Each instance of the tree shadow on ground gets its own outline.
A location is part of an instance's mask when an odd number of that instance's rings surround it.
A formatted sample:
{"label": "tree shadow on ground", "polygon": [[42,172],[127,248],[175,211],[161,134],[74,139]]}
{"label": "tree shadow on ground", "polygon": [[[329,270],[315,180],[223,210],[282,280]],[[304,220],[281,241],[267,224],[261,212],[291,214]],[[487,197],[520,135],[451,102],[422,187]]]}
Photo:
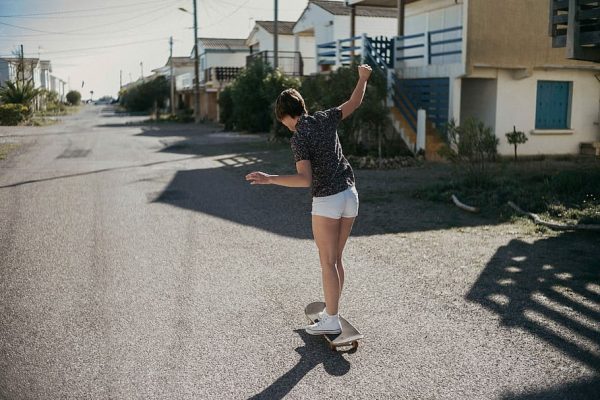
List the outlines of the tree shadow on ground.
{"label": "tree shadow on ground", "polygon": [[249,398],[253,400],[263,400],[282,399],[314,368],[321,363],[327,373],[334,376],[341,376],[349,372],[351,365],[343,356],[343,352],[333,351],[325,344],[325,340],[318,336],[312,336],[308,334],[303,330],[294,330],[301,338],[304,342],[304,346],[294,349],[301,356],[296,365],[261,392]]}
{"label": "tree shadow on ground", "polygon": [[[558,236],[538,240],[531,244],[517,239],[499,248],[466,296],[467,301],[474,302],[499,315],[503,325],[524,330],[564,353],[570,358],[600,373],[600,357],[597,351],[600,345],[600,237],[577,233],[565,233]],[[599,393],[600,382],[597,376],[590,380],[575,382],[543,392],[523,395],[505,395],[506,399],[562,398],[568,392],[568,398],[583,398],[591,392]]]}

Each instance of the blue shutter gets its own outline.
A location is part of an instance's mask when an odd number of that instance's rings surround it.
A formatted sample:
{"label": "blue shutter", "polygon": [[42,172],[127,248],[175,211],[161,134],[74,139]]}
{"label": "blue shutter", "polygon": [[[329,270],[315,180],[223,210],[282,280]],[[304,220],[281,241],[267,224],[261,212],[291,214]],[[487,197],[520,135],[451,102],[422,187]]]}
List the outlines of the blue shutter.
{"label": "blue shutter", "polygon": [[537,89],[536,112],[536,118],[535,129],[568,129],[568,117],[571,86],[571,82],[547,81],[538,81]]}

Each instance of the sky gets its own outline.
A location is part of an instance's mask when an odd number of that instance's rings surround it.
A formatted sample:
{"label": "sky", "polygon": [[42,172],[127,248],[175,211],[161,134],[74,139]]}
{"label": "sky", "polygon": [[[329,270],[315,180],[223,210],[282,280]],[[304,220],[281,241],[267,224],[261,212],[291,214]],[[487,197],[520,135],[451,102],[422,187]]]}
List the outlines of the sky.
{"label": "sky", "polygon": [[[89,98],[92,90],[94,99],[104,95],[117,96],[121,70],[123,84],[139,78],[143,70],[144,75],[151,75],[151,70],[165,65],[169,56],[169,36],[173,37],[173,56],[189,56],[193,45],[193,0],[0,0],[0,56],[10,56],[23,45],[25,57],[38,57],[51,61],[52,74],[68,82],[69,89],[81,91],[83,98]],[[246,38],[253,26],[253,20],[274,20],[274,0],[198,0],[198,37]],[[308,0],[278,0],[278,20],[295,22],[307,5]],[[190,13],[182,12],[179,7],[186,8]]]}

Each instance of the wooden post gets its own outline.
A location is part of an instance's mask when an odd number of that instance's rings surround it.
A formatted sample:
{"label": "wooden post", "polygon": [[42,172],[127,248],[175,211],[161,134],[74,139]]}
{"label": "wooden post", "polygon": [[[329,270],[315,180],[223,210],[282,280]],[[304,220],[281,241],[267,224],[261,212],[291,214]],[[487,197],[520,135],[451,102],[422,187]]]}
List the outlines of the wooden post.
{"label": "wooden post", "polygon": [[566,43],[567,51],[567,58],[571,59],[576,58],[577,54],[577,50],[579,46],[579,25],[577,16],[578,12],[578,4],[577,0],[569,0],[568,18],[567,31]]}
{"label": "wooden post", "polygon": [[405,5],[404,0],[397,0],[398,14],[398,30],[397,35],[399,36],[403,36],[404,34],[404,29],[405,9]]}

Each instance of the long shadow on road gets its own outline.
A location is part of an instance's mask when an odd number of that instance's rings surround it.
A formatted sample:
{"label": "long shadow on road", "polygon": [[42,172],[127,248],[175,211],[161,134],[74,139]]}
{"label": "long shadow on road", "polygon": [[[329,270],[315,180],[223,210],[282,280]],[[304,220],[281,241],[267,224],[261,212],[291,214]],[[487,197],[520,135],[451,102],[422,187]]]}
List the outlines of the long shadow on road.
{"label": "long shadow on road", "polygon": [[[598,351],[600,344],[600,237],[567,232],[556,237],[545,238],[530,243],[515,239],[498,249],[466,296],[467,300],[479,304],[500,316],[503,325],[524,330],[600,374],[600,358]],[[506,395],[506,399],[568,398],[588,398],[585,394],[600,393],[600,376],[596,375],[595,379],[568,384],[542,393],[527,395]]]}
{"label": "long shadow on road", "polygon": [[[251,186],[244,179],[246,174],[254,170],[283,174],[294,173],[294,162],[288,146],[268,144],[261,138],[209,131],[199,135],[191,130],[179,130],[175,127],[150,126],[142,128],[141,136],[160,137],[164,146],[160,152],[213,158],[218,163],[216,168],[178,171],[159,197],[153,200],[211,215],[237,223],[255,227],[281,235],[305,239],[311,238],[310,219],[311,197],[308,189],[293,189],[267,185]],[[360,215],[355,224],[353,235],[363,236],[392,233],[447,229],[452,227],[485,225],[495,223],[484,218],[468,214],[451,206],[413,199],[410,195],[415,178],[398,177],[398,172],[382,171],[377,179],[382,180],[381,176],[389,175],[390,192],[400,193],[400,201],[391,202],[385,197],[387,188],[372,180],[373,172],[357,171],[357,184],[361,202]],[[407,175],[421,173],[417,168],[402,172]],[[375,191],[384,190],[383,196]]]}
{"label": "long shadow on road", "polygon": [[249,398],[253,400],[263,400],[282,399],[314,368],[319,364],[323,364],[325,371],[329,374],[335,376],[341,376],[346,374],[350,369],[350,363],[343,357],[342,353],[332,351],[324,344],[325,340],[319,337],[309,335],[303,330],[294,331],[301,337],[305,345],[294,350],[301,356],[296,365],[261,392]]}

